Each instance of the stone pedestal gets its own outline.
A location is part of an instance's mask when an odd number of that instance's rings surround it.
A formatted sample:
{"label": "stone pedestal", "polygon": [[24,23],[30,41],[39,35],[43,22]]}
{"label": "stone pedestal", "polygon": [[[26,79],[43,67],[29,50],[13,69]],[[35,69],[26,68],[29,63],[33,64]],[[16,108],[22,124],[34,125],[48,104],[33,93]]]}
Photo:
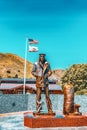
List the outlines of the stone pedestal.
{"label": "stone pedestal", "polygon": [[84,115],[78,116],[74,115],[76,116],[71,116],[59,117],[55,115],[56,116],[52,115],[46,115],[48,114],[35,115],[34,117],[33,113],[25,113],[24,116],[24,126],[31,128],[43,128],[47,127],[45,128],[50,127],[74,127],[87,126],[87,116],[82,116]]}

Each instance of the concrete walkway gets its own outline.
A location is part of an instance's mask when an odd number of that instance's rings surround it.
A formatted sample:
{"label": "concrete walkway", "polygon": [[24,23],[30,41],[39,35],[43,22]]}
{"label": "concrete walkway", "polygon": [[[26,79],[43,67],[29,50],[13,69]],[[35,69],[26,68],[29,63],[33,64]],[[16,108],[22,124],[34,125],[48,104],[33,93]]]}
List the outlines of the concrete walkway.
{"label": "concrete walkway", "polygon": [[[52,128],[32,128],[24,127],[24,129],[22,130],[87,130],[87,126],[82,126],[84,127],[58,127],[54,128],[56,127]],[[0,117],[10,116],[10,115],[23,114],[26,112],[30,112],[28,111],[23,111],[21,112],[16,112],[10,113],[0,114]],[[85,114],[87,114],[86,112]],[[0,130],[2,130],[1,128]]]}
{"label": "concrete walkway", "polygon": [[25,128],[25,130],[87,130],[87,127],[83,126],[85,127],[64,127],[52,128]]}

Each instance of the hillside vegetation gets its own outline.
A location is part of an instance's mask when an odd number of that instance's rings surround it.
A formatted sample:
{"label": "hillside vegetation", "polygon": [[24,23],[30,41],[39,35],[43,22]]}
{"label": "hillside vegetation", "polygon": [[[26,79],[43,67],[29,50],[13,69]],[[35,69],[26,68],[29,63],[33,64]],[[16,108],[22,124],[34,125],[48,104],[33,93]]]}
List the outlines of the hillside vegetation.
{"label": "hillside vegetation", "polygon": [[[23,78],[24,76],[24,59],[23,59],[20,57],[14,54],[7,53],[7,54],[0,53],[0,78]],[[26,77],[28,78],[32,78],[33,77],[31,73],[32,65],[31,63],[27,61],[27,70]]]}
{"label": "hillside vegetation", "polygon": [[73,84],[75,92],[77,93],[75,94],[85,94],[83,93],[87,94],[87,64],[75,64],[70,67],[71,68],[66,69],[66,70],[62,78],[62,88],[63,86],[66,82],[72,83],[70,84]]}

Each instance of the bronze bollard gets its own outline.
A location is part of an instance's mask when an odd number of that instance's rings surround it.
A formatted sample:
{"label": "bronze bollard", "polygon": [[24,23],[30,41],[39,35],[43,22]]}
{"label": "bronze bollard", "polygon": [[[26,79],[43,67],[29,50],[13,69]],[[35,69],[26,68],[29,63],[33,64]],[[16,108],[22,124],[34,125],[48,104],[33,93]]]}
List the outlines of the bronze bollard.
{"label": "bronze bollard", "polygon": [[72,84],[68,83],[66,83],[63,88],[64,94],[64,99],[63,110],[63,114],[68,115],[74,113],[74,89]]}

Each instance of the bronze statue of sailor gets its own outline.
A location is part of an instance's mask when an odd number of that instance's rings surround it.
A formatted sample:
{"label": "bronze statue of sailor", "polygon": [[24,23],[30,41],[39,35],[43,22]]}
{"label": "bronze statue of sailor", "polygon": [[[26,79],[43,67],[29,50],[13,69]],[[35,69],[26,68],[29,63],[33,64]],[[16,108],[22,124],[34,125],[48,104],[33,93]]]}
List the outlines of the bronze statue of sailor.
{"label": "bronze statue of sailor", "polygon": [[53,113],[52,109],[52,105],[49,95],[49,89],[48,85],[49,85],[48,77],[51,76],[52,72],[50,66],[50,64],[46,61],[45,56],[47,55],[43,54],[39,54],[39,61],[34,63],[33,65],[32,74],[32,75],[36,77],[36,113],[40,113],[40,112],[42,108],[41,95],[42,89],[44,89],[46,99],[47,109],[48,107],[48,112],[49,114]]}

